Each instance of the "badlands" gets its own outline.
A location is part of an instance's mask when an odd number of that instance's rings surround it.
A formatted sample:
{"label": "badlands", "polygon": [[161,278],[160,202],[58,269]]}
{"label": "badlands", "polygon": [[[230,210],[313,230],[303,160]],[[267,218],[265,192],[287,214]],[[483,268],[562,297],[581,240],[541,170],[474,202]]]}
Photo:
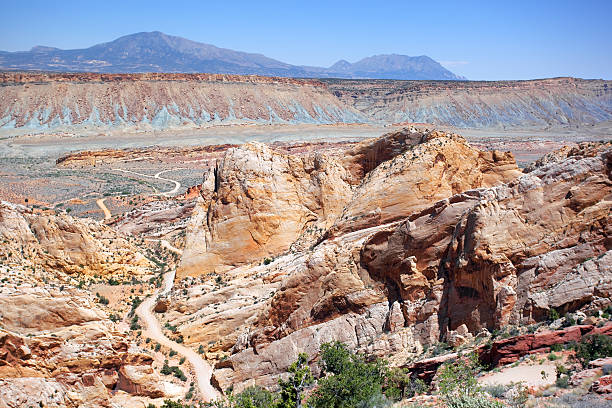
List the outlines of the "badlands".
{"label": "badlands", "polygon": [[[400,396],[386,391],[383,406],[443,406],[440,390],[450,366],[472,352],[483,367],[477,378],[487,396],[503,406],[520,406],[519,390],[531,406],[609,406],[612,393],[612,320],[612,111],[610,82],[559,78],[535,81],[477,82],[299,79],[197,74],[66,74],[2,73],[0,105],[0,407],[167,407],[233,404],[232,397],[264,388],[274,393],[306,366],[314,380],[296,393],[301,402],[322,390],[333,375],[321,369],[327,343],[337,341],[372,365],[378,357],[403,376]],[[514,384],[524,374],[525,388]]]}

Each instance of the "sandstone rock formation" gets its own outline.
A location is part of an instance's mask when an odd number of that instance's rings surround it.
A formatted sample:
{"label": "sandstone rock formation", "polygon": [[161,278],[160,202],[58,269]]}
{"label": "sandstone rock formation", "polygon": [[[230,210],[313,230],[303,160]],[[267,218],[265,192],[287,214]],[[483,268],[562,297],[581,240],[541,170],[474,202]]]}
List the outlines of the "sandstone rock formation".
{"label": "sandstone rock formation", "polygon": [[84,291],[72,289],[69,294],[58,290],[20,286],[11,290],[5,287],[0,292],[1,315],[0,320],[0,382],[2,389],[0,396],[0,406],[15,408],[25,406],[72,407],[98,406],[110,408],[111,390],[123,391],[129,394],[156,397],[164,396],[164,385],[159,376],[151,368],[152,358],[140,350],[115,328],[104,312],[95,306]]}
{"label": "sandstone rock formation", "polygon": [[203,201],[198,205],[189,230],[191,235],[178,277],[225,270],[228,266],[241,264],[279,255],[291,247],[297,250],[309,245],[331,227],[328,236],[378,225],[403,218],[446,196],[475,187],[489,186],[512,179],[520,173],[511,154],[479,151],[470,147],[462,137],[438,132],[421,133],[413,129],[405,129],[356,146],[340,155],[316,153],[302,156],[288,155],[274,151],[262,144],[250,143],[241,148],[230,149],[216,167],[208,172],[202,186]]}
{"label": "sandstone rock formation", "polygon": [[127,275],[147,273],[150,263],[135,246],[128,242],[126,238],[115,231],[94,220],[75,218],[64,213],[56,214],[51,211],[43,212],[36,212],[26,207],[5,202],[0,202],[0,258],[9,264],[40,266],[70,274],[78,273],[91,275],[96,274],[103,275],[117,273]]}
{"label": "sandstone rock formation", "polygon": [[[572,155],[540,164],[528,174],[520,175],[509,155],[476,151],[456,136],[430,132],[426,134],[387,135],[369,146],[378,146],[381,161],[358,150],[364,146],[326,160],[325,178],[314,170],[302,185],[290,175],[303,175],[304,163],[253,144],[231,152],[207,178],[187,239],[187,248],[204,255],[182,271],[181,277],[214,270],[212,266],[222,264],[229,268],[212,283],[214,276],[183,280],[190,288],[185,295],[175,292],[166,318],[177,324],[186,342],[230,357],[218,363],[214,381],[223,389],[231,384],[239,388],[251,383],[274,386],[277,376],[304,350],[315,359],[321,343],[339,339],[355,349],[382,356],[400,365],[427,346],[442,341],[457,341],[477,335],[481,330],[534,323],[545,318],[550,308],[563,312],[600,308],[612,303],[612,242],[609,222],[612,205],[612,149],[604,144],[579,146]],[[370,208],[367,200],[378,197],[386,206],[366,222],[351,223],[352,217],[339,217],[340,212],[360,215]],[[330,174],[338,175],[333,192],[344,198],[344,205],[326,206],[321,198]],[[310,244],[290,246],[292,241],[301,242],[305,225],[331,226],[328,231],[304,240]],[[311,224],[302,223],[306,212],[296,197],[315,204]],[[403,139],[405,148],[380,148],[381,139],[393,146]],[[239,231],[243,239],[236,243],[227,238]],[[418,169],[440,176],[430,181]],[[258,265],[265,256],[278,256],[267,264]],[[454,178],[445,176],[444,168],[456,170]],[[254,163],[236,160],[249,157]],[[290,162],[295,173],[283,165]],[[395,195],[386,196],[384,187]]]}

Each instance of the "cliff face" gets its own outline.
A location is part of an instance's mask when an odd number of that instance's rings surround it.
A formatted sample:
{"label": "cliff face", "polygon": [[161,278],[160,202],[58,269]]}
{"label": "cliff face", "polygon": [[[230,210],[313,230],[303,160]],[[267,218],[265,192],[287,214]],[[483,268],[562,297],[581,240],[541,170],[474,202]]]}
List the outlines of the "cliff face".
{"label": "cliff face", "polygon": [[249,123],[253,124],[286,123],[334,124],[339,123],[395,123],[408,122],[440,124],[461,127],[542,127],[592,124],[612,120],[612,87],[610,81],[563,78],[527,81],[500,81],[496,82],[458,81],[333,80],[327,79],[318,80],[212,74],[97,74],[89,73],[67,74],[1,73],[0,78],[0,128],[25,128],[37,132],[94,129],[147,131],[198,127],[225,124]]}
{"label": "cliff face", "polygon": [[225,123],[309,123],[322,124],[347,122],[352,123],[364,122],[366,118],[359,112],[341,102],[318,81],[275,78],[203,74],[135,74],[123,75],[101,74],[60,74],[56,75],[12,74],[3,74],[3,85],[0,89],[0,127],[11,128],[25,127],[37,131],[49,129],[96,128],[158,130],[173,128],[185,128]]}
{"label": "cliff face", "polygon": [[473,128],[530,126],[540,127],[591,124],[612,119],[612,81],[563,78],[526,81],[497,81],[493,82],[473,81],[399,81],[377,80],[352,81],[348,80],[324,80],[331,91],[343,101],[366,115],[369,119],[391,123],[411,122],[439,124]]}
{"label": "cliff face", "polygon": [[[190,265],[189,275],[209,272],[212,265],[225,264],[226,268],[213,285],[205,275],[183,295],[175,293],[168,319],[180,329],[188,344],[203,345],[211,357],[230,356],[218,363],[214,378],[223,389],[232,383],[238,388],[254,382],[273,386],[278,375],[303,351],[317,357],[320,344],[337,339],[354,348],[401,363],[426,346],[456,338],[458,332],[465,334],[542,321],[552,307],[561,312],[598,309],[612,303],[612,231],[610,225],[612,206],[612,149],[609,144],[587,144],[548,157],[524,175],[517,170],[511,155],[474,150],[459,136],[436,132],[420,133],[408,130],[350,147],[345,153],[326,158],[327,167],[343,163],[334,185],[343,187],[342,192],[311,188],[309,177],[299,197],[307,204],[311,200],[305,192],[336,195],[342,202],[325,216],[318,206],[309,220],[291,207],[275,208],[276,226],[295,226],[295,219],[306,220],[302,227],[278,233],[248,212],[255,204],[267,192],[264,188],[249,196],[252,183],[265,179],[250,172],[254,167],[272,172],[265,178],[276,191],[294,183],[284,172],[275,173],[274,161],[292,163],[293,157],[271,157],[276,154],[253,144],[228,154],[216,170],[217,177],[201,200],[202,212],[195,214],[186,246],[199,245],[204,254],[217,246],[216,259]],[[269,231],[268,242],[282,242],[282,246],[258,246],[252,259],[247,258],[253,249],[208,231],[216,225],[248,219],[247,227]],[[228,158],[254,153],[249,164],[228,167]],[[397,206],[384,206],[400,190]],[[244,195],[239,197],[217,194],[224,189]],[[262,249],[274,260],[261,263]],[[288,199],[276,197],[271,203],[292,203]],[[447,188],[444,174],[454,174]],[[427,173],[436,183],[422,181]],[[328,231],[311,232],[328,224]],[[359,218],[365,212],[380,216]],[[186,251],[182,262],[188,262]]]}
{"label": "cliff face", "polygon": [[[189,240],[178,276],[203,274],[281,254],[291,247],[294,251],[311,243],[326,231],[326,236],[382,224],[399,219],[443,197],[471,188],[491,185],[516,177],[519,173],[511,154],[480,152],[472,148],[459,136],[433,132],[426,134],[405,130],[385,135],[378,140],[364,142],[340,156],[316,153],[300,157],[274,152],[264,145],[253,143],[228,151],[223,159],[205,177],[202,190],[203,199],[196,211],[189,233],[200,238]],[[412,189],[418,184],[419,190]]]}

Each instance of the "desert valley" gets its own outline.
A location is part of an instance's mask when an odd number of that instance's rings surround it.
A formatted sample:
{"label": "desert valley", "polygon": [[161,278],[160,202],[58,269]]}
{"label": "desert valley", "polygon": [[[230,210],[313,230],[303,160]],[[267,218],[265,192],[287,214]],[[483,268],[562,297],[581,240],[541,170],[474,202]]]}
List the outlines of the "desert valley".
{"label": "desert valley", "polygon": [[[200,66],[175,72],[123,65],[101,62],[87,73],[76,51],[41,48],[28,53],[0,53],[0,278],[0,407],[212,407],[260,408],[285,407],[610,407],[612,396],[612,80],[564,77],[515,81],[467,81],[445,69],[439,78],[396,79],[395,75],[363,75],[368,64],[338,63],[328,69],[259,62],[256,69],[241,71],[238,56],[226,73],[196,73]],[[146,41],[174,41],[178,38],[153,33]]]}

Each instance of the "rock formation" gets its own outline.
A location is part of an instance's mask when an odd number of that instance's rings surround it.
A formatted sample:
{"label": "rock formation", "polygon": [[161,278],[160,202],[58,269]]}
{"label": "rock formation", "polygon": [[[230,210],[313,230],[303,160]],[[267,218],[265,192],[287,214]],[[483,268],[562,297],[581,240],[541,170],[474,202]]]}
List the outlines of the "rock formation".
{"label": "rock formation", "polygon": [[67,293],[59,290],[21,286],[12,291],[4,287],[0,292],[1,317],[0,344],[0,406],[15,408],[26,406],[73,407],[90,406],[110,407],[111,390],[155,398],[165,396],[165,386],[159,375],[152,370],[152,358],[137,347],[109,321],[107,315],[90,301],[92,296],[81,290],[73,289]]}
{"label": "rock formation", "polygon": [[[214,381],[223,389],[233,383],[238,388],[254,382],[270,387],[302,350],[316,358],[321,343],[339,339],[355,349],[389,358],[398,365],[425,347],[441,341],[459,342],[484,330],[533,323],[544,319],[552,307],[561,313],[604,307],[612,302],[612,242],[609,222],[612,205],[612,149],[606,144],[579,145],[571,155],[561,154],[521,176],[509,154],[474,150],[458,136],[432,132],[419,134],[407,131],[355,146],[341,155],[298,160],[255,144],[231,151],[206,178],[187,240],[187,249],[198,256],[190,258],[186,250],[179,279],[215,271],[218,264],[227,267],[213,285],[205,275],[197,284],[191,277],[187,296],[175,292],[166,317],[177,325],[187,342],[230,357],[218,363]],[[304,232],[315,227],[329,229],[306,239]],[[330,206],[323,196],[328,192],[341,198]],[[301,184],[292,175],[306,175]],[[364,212],[369,215],[366,222],[359,221]],[[364,145],[377,148],[364,153]]]}
{"label": "rock formation", "polygon": [[9,264],[40,266],[71,274],[78,273],[90,275],[97,274],[103,275],[117,273],[125,275],[142,274],[147,272],[150,263],[135,246],[128,242],[126,238],[110,228],[94,220],[71,217],[65,213],[55,213],[51,211],[38,211],[6,202],[0,202],[0,259]]}
{"label": "rock formation", "polygon": [[288,250],[301,235],[305,236],[292,248],[299,249],[333,226],[327,235],[374,226],[400,219],[444,197],[475,187],[490,186],[516,177],[519,173],[511,154],[479,151],[470,147],[462,137],[438,132],[421,133],[411,129],[388,134],[378,139],[361,143],[340,156],[316,153],[298,157],[274,151],[262,144],[250,143],[242,147],[228,150],[225,156],[205,177],[202,188],[203,201],[197,207],[190,232],[195,238],[189,239],[179,276],[199,274],[223,270],[225,266],[237,265],[276,256]]}

